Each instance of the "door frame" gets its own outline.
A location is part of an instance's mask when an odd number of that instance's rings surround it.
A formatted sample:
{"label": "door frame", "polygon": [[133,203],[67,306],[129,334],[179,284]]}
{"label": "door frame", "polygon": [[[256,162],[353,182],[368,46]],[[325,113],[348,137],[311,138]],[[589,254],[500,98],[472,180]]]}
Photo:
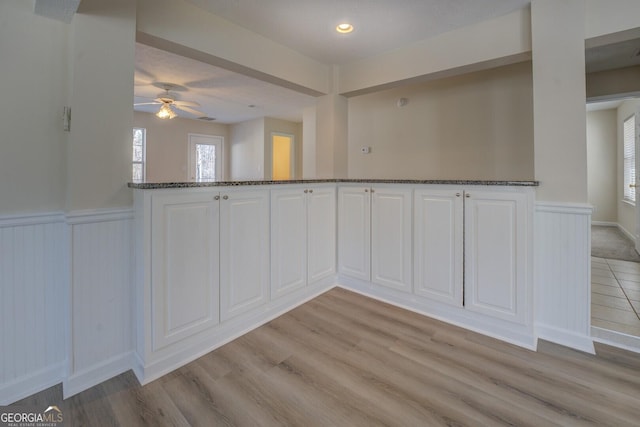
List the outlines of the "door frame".
{"label": "door frame", "polygon": [[270,146],[269,153],[270,179],[273,180],[273,151],[274,147],[273,140],[274,136],[278,136],[287,137],[290,139],[290,179],[295,179],[296,162],[295,141],[295,135],[288,133],[275,131],[270,133],[270,137],[269,146]]}
{"label": "door frame", "polygon": [[216,146],[216,176],[215,181],[222,181],[224,178],[224,137],[217,135],[213,135],[194,133],[188,133],[187,136],[188,140],[187,147],[187,180],[191,182],[195,182],[195,148],[196,144],[206,144],[202,142],[196,141],[195,138],[205,138],[210,140],[211,142],[207,144]]}

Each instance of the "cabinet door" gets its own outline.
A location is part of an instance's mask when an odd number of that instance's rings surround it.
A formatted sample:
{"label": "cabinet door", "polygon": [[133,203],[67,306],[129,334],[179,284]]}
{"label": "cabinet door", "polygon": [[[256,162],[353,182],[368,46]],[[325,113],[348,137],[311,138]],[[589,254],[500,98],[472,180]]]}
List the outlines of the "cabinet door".
{"label": "cabinet door", "polygon": [[465,307],[470,310],[503,319],[522,323],[526,320],[527,294],[527,195],[520,193],[508,193],[485,191],[469,191],[465,200]]}
{"label": "cabinet door", "polygon": [[302,188],[284,189],[272,190],[271,195],[271,295],[272,299],[305,286],[307,282],[307,207],[306,194]]}
{"label": "cabinet door", "polygon": [[152,229],[151,284],[153,341],[151,346],[156,350],[215,325],[219,322],[218,298],[219,292],[218,268],[219,252],[218,203],[211,192],[197,194],[160,194],[152,196]]}
{"label": "cabinet door", "polygon": [[370,197],[369,187],[340,187],[338,191],[338,245],[339,272],[343,275],[367,281],[370,280]]}
{"label": "cabinet door", "polygon": [[372,247],[372,282],[395,289],[410,292],[412,285],[412,189],[374,188],[372,192],[371,231]]}
{"label": "cabinet door", "polygon": [[414,196],[414,290],[415,294],[457,306],[463,306],[463,203],[462,190],[433,190],[416,190]]}
{"label": "cabinet door", "polygon": [[336,188],[333,186],[329,187],[314,187],[309,189],[307,209],[308,227],[308,242],[307,246],[308,260],[308,283],[310,284],[327,277],[335,275],[336,271]]}
{"label": "cabinet door", "polygon": [[256,307],[267,302],[269,287],[269,191],[221,191],[222,196],[220,202],[220,263],[221,297],[220,308],[221,320],[225,320]]}

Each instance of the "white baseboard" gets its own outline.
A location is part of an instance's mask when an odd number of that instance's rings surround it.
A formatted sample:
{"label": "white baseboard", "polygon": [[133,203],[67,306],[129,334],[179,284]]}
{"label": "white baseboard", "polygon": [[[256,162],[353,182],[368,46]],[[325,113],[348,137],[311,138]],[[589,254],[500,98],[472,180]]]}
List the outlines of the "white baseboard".
{"label": "white baseboard", "polygon": [[186,340],[173,344],[158,352],[161,356],[154,360],[146,363],[140,355],[136,352],[133,358],[133,370],[139,382],[143,385],[155,380],[172,371],[191,362],[276,318],[302,304],[335,287],[335,280],[332,278],[329,284],[323,281],[296,293],[272,302],[261,308],[238,316],[220,324],[210,331],[199,334],[199,340]]}
{"label": "white baseboard", "polygon": [[591,225],[598,226],[615,227],[619,227],[619,226],[616,222],[598,221],[593,221],[592,219]]}
{"label": "white baseboard", "polygon": [[400,291],[390,289],[368,282],[339,275],[339,287],[395,306],[428,317],[515,345],[535,351],[535,337],[531,326],[526,324],[519,324],[489,317],[481,314],[472,312],[461,307],[452,306]]}
{"label": "white baseboard", "polygon": [[5,406],[55,385],[63,381],[66,362],[61,362],[23,377],[11,382],[0,385],[0,406]]}
{"label": "white baseboard", "polygon": [[541,339],[565,346],[591,354],[595,354],[595,350],[592,338],[586,335],[579,334],[573,331],[562,329],[547,325],[539,324],[535,324],[537,339]]}
{"label": "white baseboard", "polygon": [[640,337],[591,326],[591,336],[593,341],[612,346],[620,348],[637,353],[640,353]]}
{"label": "white baseboard", "polygon": [[100,383],[130,370],[133,365],[133,352],[129,352],[111,358],[95,366],[72,375],[63,380],[63,396],[65,399],[92,387]]}
{"label": "white baseboard", "polygon": [[635,242],[635,236],[623,227],[622,225],[618,224],[617,225],[618,229],[624,234],[633,242]]}

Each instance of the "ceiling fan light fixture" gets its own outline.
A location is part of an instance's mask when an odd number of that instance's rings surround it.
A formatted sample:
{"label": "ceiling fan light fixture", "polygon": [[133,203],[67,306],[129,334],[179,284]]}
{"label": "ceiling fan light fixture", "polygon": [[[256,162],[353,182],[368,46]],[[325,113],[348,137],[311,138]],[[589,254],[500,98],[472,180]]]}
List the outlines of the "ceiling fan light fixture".
{"label": "ceiling fan light fixture", "polygon": [[161,119],[171,119],[177,116],[175,112],[171,109],[169,105],[165,103],[161,106],[160,110],[156,113],[156,116]]}
{"label": "ceiling fan light fixture", "polygon": [[342,23],[336,26],[336,31],[343,34],[349,33],[353,31],[354,29],[353,25],[348,23]]}

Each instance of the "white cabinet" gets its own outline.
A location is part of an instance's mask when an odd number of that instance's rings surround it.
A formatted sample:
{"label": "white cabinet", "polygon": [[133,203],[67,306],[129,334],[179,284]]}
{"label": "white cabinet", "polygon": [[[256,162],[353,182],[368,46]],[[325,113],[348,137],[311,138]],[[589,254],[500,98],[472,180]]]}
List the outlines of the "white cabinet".
{"label": "white cabinet", "polygon": [[371,206],[369,187],[361,187],[341,186],[338,190],[338,254],[339,272],[346,276],[367,281],[371,279],[370,268],[370,244],[371,236],[370,232]]}
{"label": "white cabinet", "polygon": [[243,190],[241,191],[221,191],[220,210],[220,316],[223,321],[239,314],[244,313],[268,301],[269,281],[269,192],[262,190]]}
{"label": "white cabinet", "polygon": [[299,187],[272,190],[271,195],[271,298],[273,299],[328,277],[335,275],[336,231],[336,195],[335,186],[323,186]]}
{"label": "white cabinet", "polygon": [[397,188],[379,187],[372,188],[370,193],[372,198],[371,213],[371,268],[372,274],[371,281],[377,284],[411,293],[412,282],[412,188]]}
{"label": "white cabinet", "polygon": [[527,323],[528,307],[530,303],[529,268],[530,193],[525,191],[493,190],[468,188],[447,190],[429,189],[416,189],[414,196],[414,225],[415,229],[414,252],[414,292],[418,295],[464,308],[469,311],[516,323]]}
{"label": "white cabinet", "polygon": [[219,321],[218,291],[219,287],[219,248],[218,205],[217,194],[207,193],[184,193],[173,192],[153,194],[151,201],[153,214],[151,220],[152,239],[151,250],[151,280],[154,288],[151,293],[152,339],[152,349],[157,350],[191,335],[216,325]]}
{"label": "white cabinet", "polygon": [[308,283],[312,284],[324,279],[335,276],[336,270],[336,188],[334,184],[330,186],[319,186],[310,188],[307,198],[307,240],[308,268],[307,277]]}
{"label": "white cabinet", "polygon": [[479,191],[469,190],[465,195],[465,307],[469,310],[505,320],[523,323],[527,321],[527,308],[530,304],[528,288],[529,252],[529,211],[527,194],[520,192]]}
{"label": "white cabinet", "polygon": [[463,192],[459,189],[443,190],[433,189],[416,189],[414,195],[414,293],[438,301],[461,307],[463,302]]}
{"label": "white cabinet", "polygon": [[411,189],[405,188],[377,187],[339,187],[339,196],[338,235],[339,239],[339,271],[343,275],[400,290],[410,292],[412,279],[412,242],[411,238],[412,228],[412,207]]}

